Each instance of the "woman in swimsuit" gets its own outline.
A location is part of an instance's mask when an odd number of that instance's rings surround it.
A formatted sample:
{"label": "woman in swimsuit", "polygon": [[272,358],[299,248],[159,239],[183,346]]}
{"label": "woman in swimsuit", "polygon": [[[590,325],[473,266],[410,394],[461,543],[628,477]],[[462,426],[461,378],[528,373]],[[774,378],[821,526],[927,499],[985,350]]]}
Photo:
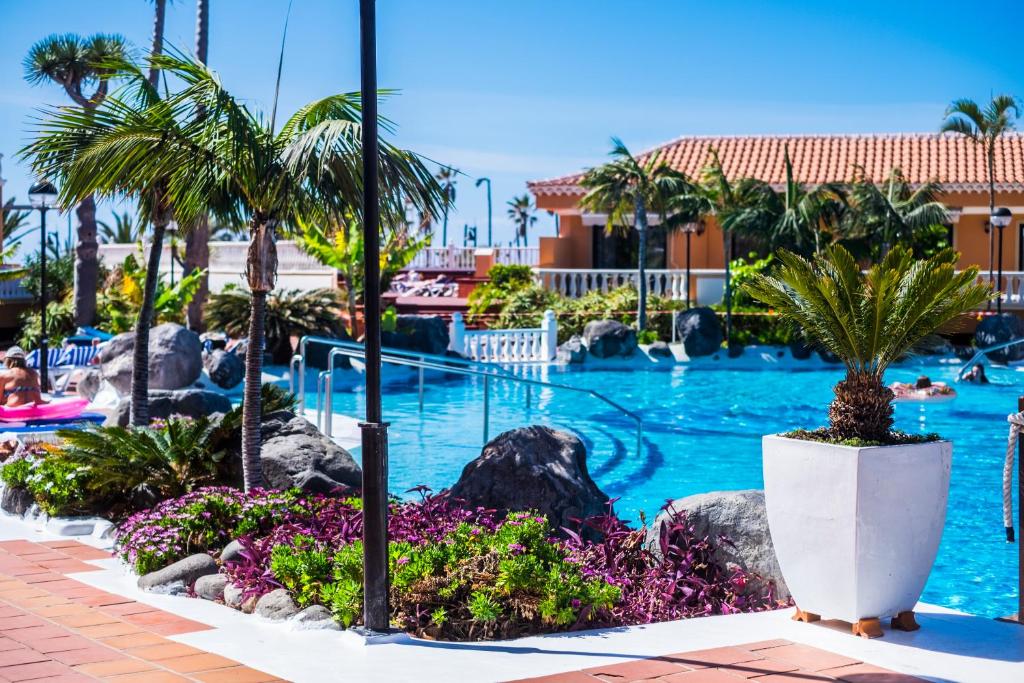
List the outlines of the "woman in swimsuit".
{"label": "woman in swimsuit", "polygon": [[7,407],[16,407],[26,405],[47,403],[42,398],[38,376],[35,371],[27,367],[25,353],[20,347],[14,346],[7,351],[4,361],[7,370],[0,375],[0,388],[2,388],[2,404]]}

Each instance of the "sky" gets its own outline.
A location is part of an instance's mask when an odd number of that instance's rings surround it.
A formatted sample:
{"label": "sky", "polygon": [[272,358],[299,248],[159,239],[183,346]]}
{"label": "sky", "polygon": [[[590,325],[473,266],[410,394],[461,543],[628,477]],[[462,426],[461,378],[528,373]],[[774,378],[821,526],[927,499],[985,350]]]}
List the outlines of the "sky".
{"label": "sky", "polygon": [[[462,171],[456,186],[456,208],[449,218],[449,241],[461,243],[463,224],[478,225],[481,243],[486,239],[487,207],[485,190],[473,182],[481,176],[493,180],[494,243],[508,243],[514,236],[505,203],[526,191],[525,181],[565,174],[603,162],[615,135],[636,152],[680,136],[710,134],[916,132],[937,130],[948,102],[962,96],[984,101],[996,92],[1024,96],[1024,65],[1013,29],[1024,24],[1024,2],[994,0],[971,10],[961,2],[901,0],[818,1],[562,0],[378,0],[378,73],[380,86],[400,91],[380,108],[398,126],[393,142]],[[28,120],[36,106],[66,103],[63,91],[55,85],[28,86],[21,62],[32,44],[50,33],[120,33],[143,51],[150,45],[153,13],[149,0],[0,0],[0,151],[3,155],[4,196],[23,200],[32,178],[16,153],[28,140]],[[285,53],[279,110],[287,114],[311,99],[359,88],[358,0],[293,0]],[[211,0],[209,63],[229,90],[253,107],[269,112],[288,0]],[[194,50],[195,0],[173,0],[168,8],[166,42],[186,51]],[[528,239],[554,234],[554,219],[542,211]],[[124,207],[100,206],[101,220]]]}

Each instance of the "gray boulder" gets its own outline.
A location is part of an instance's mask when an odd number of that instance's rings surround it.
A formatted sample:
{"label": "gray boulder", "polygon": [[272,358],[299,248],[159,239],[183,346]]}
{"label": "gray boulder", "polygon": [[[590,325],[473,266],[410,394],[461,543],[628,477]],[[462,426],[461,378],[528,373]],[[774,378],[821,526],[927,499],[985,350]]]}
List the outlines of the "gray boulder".
{"label": "gray boulder", "polygon": [[175,584],[190,585],[202,576],[218,573],[218,566],[210,555],[199,553],[185,558],[154,572],[138,577],[138,587],[143,590],[152,590],[171,586]]}
{"label": "gray boulder", "polygon": [[[215,413],[226,413],[232,409],[230,400],[222,394],[202,389],[187,389],[176,391],[149,391],[149,410],[151,418],[166,418],[172,415],[182,415],[194,418],[211,415]],[[112,415],[106,420],[105,424],[125,426],[129,423],[130,398],[123,398]]]}
{"label": "gray boulder", "polygon": [[269,592],[260,597],[255,606],[255,613],[259,616],[274,620],[281,620],[286,619],[296,614],[299,610],[286,589],[280,588]]}
{"label": "gray boulder", "polygon": [[222,550],[218,557],[219,561],[222,563],[236,560],[241,556],[242,546],[239,540],[233,540]]}
{"label": "gray boulder", "polygon": [[99,368],[92,368],[85,371],[79,379],[76,385],[76,394],[92,401],[99,392],[103,381],[102,373]]}
{"label": "gray boulder", "polygon": [[[199,378],[203,368],[201,344],[198,335],[177,324],[166,323],[154,327],[150,332],[148,363],[149,367],[149,386],[151,390],[175,390],[191,385]],[[125,333],[114,338],[100,355],[102,377],[115,387],[121,395],[130,393],[132,360],[135,338],[134,333]]]}
{"label": "gray boulder", "polygon": [[587,353],[587,349],[579,335],[573,335],[568,341],[558,346],[556,358],[559,363],[572,364],[582,364],[586,359]]}
{"label": "gray boulder", "polygon": [[278,411],[266,415],[261,426],[262,445],[261,460],[265,486],[270,488],[283,489],[297,487],[307,492],[328,494],[340,489],[361,486],[361,470],[348,452],[325,436],[309,421],[289,411]]}
{"label": "gray boulder", "polygon": [[625,357],[631,356],[637,348],[637,339],[635,330],[617,321],[611,320],[600,320],[587,323],[583,332],[583,340],[590,354],[598,358]]}
{"label": "gray boulder", "polygon": [[687,356],[691,358],[712,355],[720,350],[723,339],[722,328],[717,316],[711,308],[705,307],[695,307],[680,313],[676,318],[676,336],[682,343]]}
{"label": "gray boulder", "polygon": [[[1011,313],[1003,313],[984,317],[976,328],[974,338],[976,346],[980,349],[1024,337],[1024,323],[1015,315]],[[1024,343],[1022,343],[986,354],[990,361],[998,363],[1006,363],[1024,359]]]}
{"label": "gray boulder", "polygon": [[33,495],[27,489],[8,486],[3,489],[2,496],[0,496],[0,509],[13,515],[22,516],[32,507],[35,502]]}
{"label": "gray boulder", "polygon": [[222,600],[228,581],[226,576],[218,573],[201,576],[196,581],[194,587],[195,593],[201,598],[213,601]]}
{"label": "gray boulder", "polygon": [[204,365],[211,380],[218,386],[224,389],[231,389],[243,382],[245,369],[243,361],[236,355],[220,349],[216,349],[204,356]]}
{"label": "gray boulder", "polygon": [[321,605],[313,605],[300,611],[292,617],[291,621],[295,623],[297,627],[304,630],[319,629],[340,630],[340,625],[334,620],[330,611],[325,607]]}
{"label": "gray boulder", "polygon": [[717,559],[727,566],[735,566],[761,578],[750,586],[752,590],[763,590],[767,585],[774,585],[774,596],[785,600],[790,596],[776,557],[769,532],[762,489],[713,492],[694,495],[673,501],[668,509],[660,513],[648,531],[647,544],[656,554],[660,553],[658,541],[662,527],[671,513],[685,512],[697,535],[715,538],[720,535],[728,537],[734,545],[723,543],[718,546]]}
{"label": "gray boulder", "polygon": [[243,590],[228,582],[223,589],[223,598],[225,605],[234,609],[242,609],[243,599]]}
{"label": "gray boulder", "polygon": [[656,341],[648,347],[647,352],[650,356],[657,358],[673,358],[673,354],[669,345],[669,344],[663,341]]}
{"label": "gray boulder", "polygon": [[387,347],[416,351],[437,355],[443,355],[448,347],[450,338],[447,323],[439,316],[397,315],[397,331],[382,333],[382,344]]}
{"label": "gray boulder", "polygon": [[546,515],[554,530],[573,525],[572,518],[580,519],[605,512],[608,498],[594,483],[587,470],[585,447],[580,439],[571,434],[536,425],[502,433],[485,445],[480,456],[466,465],[458,481],[448,493],[451,497],[467,501],[470,505],[496,509],[500,512],[533,510]]}

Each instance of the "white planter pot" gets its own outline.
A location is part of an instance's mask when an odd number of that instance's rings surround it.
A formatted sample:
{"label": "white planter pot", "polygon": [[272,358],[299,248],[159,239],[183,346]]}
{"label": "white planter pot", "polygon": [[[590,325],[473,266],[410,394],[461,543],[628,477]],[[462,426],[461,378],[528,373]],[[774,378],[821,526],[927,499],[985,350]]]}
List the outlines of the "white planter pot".
{"label": "white planter pot", "polygon": [[912,611],[922,592],[937,553],[945,521],[951,466],[952,444],[947,441],[884,447],[848,447],[771,435],[763,437],[763,468],[767,514],[772,540],[784,578],[800,610],[825,617],[855,622]]}

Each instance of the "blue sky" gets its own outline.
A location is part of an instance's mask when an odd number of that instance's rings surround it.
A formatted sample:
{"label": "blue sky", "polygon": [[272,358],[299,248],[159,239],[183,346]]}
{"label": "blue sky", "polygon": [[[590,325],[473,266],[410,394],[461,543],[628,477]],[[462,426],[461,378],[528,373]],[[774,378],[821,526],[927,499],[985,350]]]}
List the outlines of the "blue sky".
{"label": "blue sky", "polygon": [[[1024,3],[998,0],[974,7],[943,1],[730,2],[573,0],[378,0],[379,84],[402,90],[381,109],[398,124],[397,143],[463,170],[449,232],[460,239],[464,222],[486,229],[486,195],[472,183],[479,175],[493,178],[496,242],[512,238],[504,202],[525,191],[525,180],[567,173],[602,161],[613,134],[637,150],[686,134],[934,131],[945,107],[955,97],[987,98],[993,91],[1024,95],[1024,63],[1012,29],[1024,25]],[[141,48],[149,44],[153,11],[147,0],[49,0],[41,17],[38,3],[0,0],[5,37],[0,42],[0,137],[6,196],[24,197],[30,178],[14,155],[26,139],[26,120],[36,105],[66,102],[59,87],[25,85],[21,62],[32,42],[52,32],[119,32]],[[280,107],[287,113],[310,99],[358,88],[358,0],[293,0]],[[228,88],[254,106],[269,109],[287,0],[212,0],[210,61]],[[193,44],[195,0],[175,0],[168,9],[167,41],[190,51]],[[553,234],[553,220],[542,213],[532,236]]]}

